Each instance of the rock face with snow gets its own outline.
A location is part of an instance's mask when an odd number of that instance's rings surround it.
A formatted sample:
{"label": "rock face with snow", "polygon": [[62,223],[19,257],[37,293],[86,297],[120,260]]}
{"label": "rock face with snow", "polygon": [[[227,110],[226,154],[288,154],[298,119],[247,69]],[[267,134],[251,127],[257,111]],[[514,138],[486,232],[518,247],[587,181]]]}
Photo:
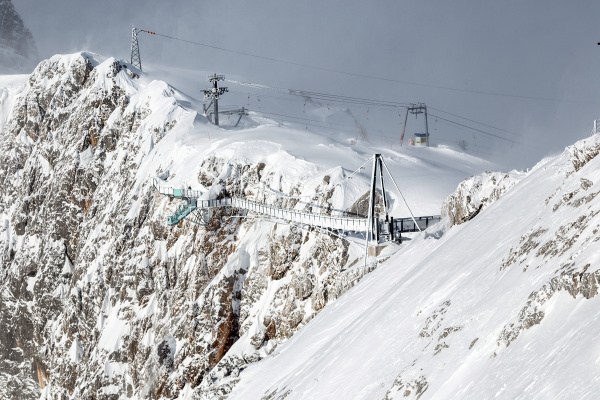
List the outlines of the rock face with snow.
{"label": "rock face with snow", "polygon": [[37,49],[32,34],[24,24],[21,18],[14,8],[11,0],[0,0],[0,73],[21,73],[31,71],[37,60]]}
{"label": "rock face with snow", "polygon": [[514,172],[510,173],[490,172],[485,173],[472,177],[460,183],[455,192],[448,196],[442,205],[441,215],[448,221],[450,226],[461,224],[473,218],[482,210],[500,198],[503,194],[509,190],[523,177],[522,173]]}
{"label": "rock face with snow", "polygon": [[[180,106],[177,92],[161,81],[140,82],[123,62],[84,53],[54,57],[40,63],[15,101],[0,137],[0,326],[4,327],[0,333],[0,398],[96,398],[171,398],[195,391],[208,398],[220,398],[231,390],[239,370],[267,355],[315,316],[322,308],[370,270],[353,265],[360,257],[338,236],[261,221],[240,219],[237,210],[215,210],[205,227],[187,223],[174,228],[166,227],[166,217],[178,204],[156,193],[151,178],[178,179],[176,164],[195,125],[208,126],[203,117]],[[301,181],[282,186],[285,169],[294,168],[293,162],[282,165],[242,160],[209,153],[203,160],[192,155],[195,164],[180,163],[179,171],[196,170],[193,185],[203,187],[216,197],[235,194],[289,206],[304,207],[295,200],[277,197],[263,187],[273,187],[292,195],[300,190]],[[313,202],[327,209],[334,186],[325,176],[319,176],[310,190]]]}
{"label": "rock face with snow", "polygon": [[[209,136],[215,129],[188,106],[192,101],[165,83],[136,76],[125,62],[85,53],[54,57],[39,64],[21,92],[5,91],[0,101],[0,327],[0,398],[93,398],[270,399],[339,398],[592,398],[597,393],[598,280],[600,135],[570,146],[561,156],[540,162],[529,174],[486,173],[463,182],[442,208],[453,225],[442,235],[420,234],[378,268],[362,264],[363,250],[335,233],[271,222],[233,209],[214,209],[205,225],[187,223],[168,228],[166,221],[179,202],[160,195],[152,185],[199,188],[208,198],[239,196],[301,210],[363,212],[368,181],[340,184],[345,172],[338,167],[326,171],[281,149],[279,144],[253,136]],[[341,189],[352,191],[353,206],[344,199]]]}

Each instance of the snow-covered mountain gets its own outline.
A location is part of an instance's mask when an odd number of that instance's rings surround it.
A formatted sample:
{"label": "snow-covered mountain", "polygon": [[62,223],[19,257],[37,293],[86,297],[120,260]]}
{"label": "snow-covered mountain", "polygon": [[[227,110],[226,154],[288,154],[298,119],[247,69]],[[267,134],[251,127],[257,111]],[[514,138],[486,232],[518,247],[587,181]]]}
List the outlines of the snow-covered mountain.
{"label": "snow-covered mountain", "polygon": [[[477,207],[462,205],[461,209],[476,209],[469,222],[421,235],[325,310],[268,358],[248,368],[241,374],[232,398],[430,399],[594,399],[598,397],[600,350],[596,342],[600,332],[599,257],[600,204],[597,186],[600,175],[600,135],[595,135],[566,149],[562,155],[543,160],[526,176],[521,176],[501,198],[479,212],[482,193],[492,193],[502,180],[497,177],[470,180],[448,199],[446,214],[453,215],[459,200],[471,198]],[[470,196],[463,196],[465,187],[471,187]]]}
{"label": "snow-covered mountain", "polygon": [[0,0],[0,74],[15,73],[23,73],[31,70],[37,61],[37,50],[35,42],[31,33],[28,28],[24,25],[23,21],[10,0]]}
{"label": "snow-covered mountain", "polygon": [[[442,146],[427,148],[380,148],[343,132],[323,133],[292,125],[285,126],[253,111],[239,129],[213,127],[200,112],[202,104],[149,73],[140,75],[124,62],[87,53],[57,56],[40,63],[31,76],[0,77],[0,327],[0,398],[59,398],[368,398],[457,395],[486,398],[484,389],[514,379],[511,370],[493,375],[496,367],[508,368],[514,349],[536,330],[551,337],[544,325],[554,301],[563,289],[578,293],[569,282],[578,273],[585,282],[593,282],[594,166],[598,145],[595,137],[578,144],[559,158],[545,160],[530,173],[481,173],[494,165]],[[216,210],[205,227],[185,222],[171,229],[165,221],[180,203],[157,193],[152,182],[175,188],[191,187],[210,199],[233,195],[299,210],[322,212],[353,209],[369,189],[369,156],[381,152],[415,215],[439,214],[444,202],[445,223],[405,244],[385,247],[376,266],[363,260],[363,240],[309,227],[282,224],[252,215],[241,218],[237,210]],[[393,216],[409,216],[400,194],[389,190]],[[493,377],[470,385],[468,380],[487,371]],[[326,118],[343,118],[326,109],[314,111]],[[539,385],[556,376],[549,373],[538,378]],[[594,291],[585,283],[587,297]]]}

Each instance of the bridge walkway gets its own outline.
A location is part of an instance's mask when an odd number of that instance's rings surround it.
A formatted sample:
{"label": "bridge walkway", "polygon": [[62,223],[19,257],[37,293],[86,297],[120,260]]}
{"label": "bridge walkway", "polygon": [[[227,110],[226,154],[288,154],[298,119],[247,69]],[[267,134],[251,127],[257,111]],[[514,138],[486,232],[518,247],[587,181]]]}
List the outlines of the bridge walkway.
{"label": "bridge walkway", "polygon": [[[180,189],[162,186],[155,180],[154,185],[158,192],[169,197],[187,201],[177,208],[174,214],[168,217],[169,226],[176,225],[197,210],[228,207],[235,208],[289,222],[302,225],[306,225],[346,232],[368,232],[368,219],[364,217],[337,216],[318,213],[312,213],[293,209],[285,208],[270,204],[239,197],[233,197],[206,200],[200,199],[202,192],[190,189]],[[414,218],[393,218],[389,221],[378,221],[382,233],[392,235],[396,239],[399,234],[405,232],[416,232],[424,229],[440,220],[440,216],[426,216]]]}

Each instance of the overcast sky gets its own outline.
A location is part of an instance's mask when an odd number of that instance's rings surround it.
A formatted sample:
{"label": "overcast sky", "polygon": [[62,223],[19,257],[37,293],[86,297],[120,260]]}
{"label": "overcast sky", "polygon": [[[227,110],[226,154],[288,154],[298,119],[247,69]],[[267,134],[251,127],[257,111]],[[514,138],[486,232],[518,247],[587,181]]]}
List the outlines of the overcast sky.
{"label": "overcast sky", "polygon": [[[236,1],[82,0],[12,0],[35,38],[42,56],[83,50],[128,59],[131,27],[135,26],[182,38],[240,51],[351,73],[389,79],[372,79],[242,56],[156,37],[139,37],[144,62],[223,73],[266,85],[404,102],[424,101],[431,106],[522,135],[519,144],[502,153],[506,166],[524,167],[590,133],[594,118],[600,118],[600,39],[600,2],[589,0],[507,0],[503,1],[465,0],[408,1],[394,0],[312,0],[300,1],[274,0]],[[458,128],[430,120],[432,135],[442,135]],[[486,131],[513,138],[511,134],[474,124]],[[473,138],[482,139],[481,134],[473,132]],[[199,81],[198,88],[207,84]],[[401,128],[389,126],[390,131]]]}

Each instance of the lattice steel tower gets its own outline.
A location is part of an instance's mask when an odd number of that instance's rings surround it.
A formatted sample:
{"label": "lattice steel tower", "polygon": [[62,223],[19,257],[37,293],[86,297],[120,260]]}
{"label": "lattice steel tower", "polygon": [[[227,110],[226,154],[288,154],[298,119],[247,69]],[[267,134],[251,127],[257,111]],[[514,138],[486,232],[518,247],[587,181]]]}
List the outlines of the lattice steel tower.
{"label": "lattice steel tower", "polygon": [[141,70],[142,70],[141,60],[139,48],[138,38],[137,34],[142,30],[137,29],[136,27],[132,28],[131,49],[131,59],[130,63],[134,66]]}

